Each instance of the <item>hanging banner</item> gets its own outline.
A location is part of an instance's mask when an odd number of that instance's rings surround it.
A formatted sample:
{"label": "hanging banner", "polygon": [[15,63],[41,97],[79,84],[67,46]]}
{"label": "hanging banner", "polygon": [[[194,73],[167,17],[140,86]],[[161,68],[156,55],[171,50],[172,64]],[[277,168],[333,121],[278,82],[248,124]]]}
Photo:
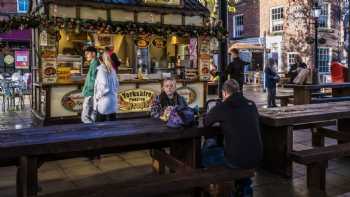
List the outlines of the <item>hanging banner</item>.
{"label": "hanging banner", "polygon": [[149,45],[149,40],[145,37],[140,37],[136,39],[135,42],[136,46],[139,48],[147,48]]}
{"label": "hanging banner", "polygon": [[46,84],[56,83],[57,79],[56,61],[52,60],[53,61],[42,61],[42,81],[45,85]]}
{"label": "hanging banner", "polygon": [[18,69],[29,69],[29,51],[27,50],[23,50],[21,51],[15,51],[15,68]]}
{"label": "hanging banner", "polygon": [[199,40],[199,70],[200,80],[205,81],[209,80],[210,78],[210,56],[210,42],[208,38],[201,37]]}
{"label": "hanging banner", "polygon": [[122,91],[118,93],[119,110],[122,112],[136,112],[149,111],[153,100],[155,96],[155,92],[149,90],[141,89],[132,89],[128,90]]}

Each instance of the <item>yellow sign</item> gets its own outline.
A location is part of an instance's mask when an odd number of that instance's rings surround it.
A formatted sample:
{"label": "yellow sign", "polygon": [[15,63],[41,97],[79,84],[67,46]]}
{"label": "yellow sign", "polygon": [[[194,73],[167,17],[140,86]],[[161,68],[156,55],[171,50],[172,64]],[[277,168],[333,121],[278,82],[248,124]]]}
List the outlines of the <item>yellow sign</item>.
{"label": "yellow sign", "polygon": [[144,0],[144,3],[147,4],[165,5],[170,6],[180,6],[181,4],[181,0]]}
{"label": "yellow sign", "polygon": [[131,89],[129,90],[118,92],[119,110],[123,112],[137,112],[148,111],[150,110],[151,104],[155,96],[155,94],[153,91],[141,89]]}

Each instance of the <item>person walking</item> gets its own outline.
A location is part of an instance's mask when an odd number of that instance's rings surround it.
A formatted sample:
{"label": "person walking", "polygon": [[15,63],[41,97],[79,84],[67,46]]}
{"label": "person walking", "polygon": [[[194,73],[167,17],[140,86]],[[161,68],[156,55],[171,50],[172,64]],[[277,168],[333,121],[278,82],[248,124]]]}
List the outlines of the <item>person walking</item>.
{"label": "person walking", "polygon": [[89,68],[85,82],[82,91],[82,95],[84,98],[83,107],[81,115],[81,121],[84,123],[93,123],[95,120],[95,116],[93,112],[93,103],[94,87],[97,70],[97,67],[99,63],[96,57],[97,53],[97,51],[95,47],[89,46],[85,51],[85,55],[86,61],[90,62],[89,64]]}
{"label": "person walking", "polygon": [[268,104],[268,108],[275,107],[277,107],[275,99],[276,99],[276,83],[278,82],[279,78],[279,77],[274,68],[275,62],[271,57],[268,61],[268,63],[264,71],[265,73],[265,84],[267,89],[268,97],[267,95]]}
{"label": "person walking", "polygon": [[233,60],[228,66],[225,71],[225,75],[227,78],[228,79],[235,79],[239,84],[239,88],[240,86],[241,93],[243,93],[244,75],[244,66],[250,63],[244,61],[240,59],[239,55],[239,51],[236,49],[234,48],[230,50],[230,52],[233,58]]}
{"label": "person walking", "polygon": [[94,87],[94,110],[96,113],[96,121],[99,122],[108,121],[112,121],[116,120],[117,104],[117,93],[119,88],[119,84],[116,73],[115,69],[113,67],[110,55],[107,51],[102,54],[100,58],[101,65],[98,68],[96,79]]}

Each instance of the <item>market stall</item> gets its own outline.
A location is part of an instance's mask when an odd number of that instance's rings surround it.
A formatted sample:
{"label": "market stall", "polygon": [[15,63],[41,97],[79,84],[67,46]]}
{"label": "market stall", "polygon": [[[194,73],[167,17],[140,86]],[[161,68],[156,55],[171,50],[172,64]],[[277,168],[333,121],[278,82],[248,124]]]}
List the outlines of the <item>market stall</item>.
{"label": "market stall", "polygon": [[49,124],[60,121],[79,120],[83,98],[80,94],[88,68],[88,62],[84,61],[83,49],[88,46],[93,46],[102,50],[108,48],[118,55],[121,62],[117,72],[120,83],[119,96],[119,117],[127,117],[134,116],[139,113],[147,113],[150,109],[151,102],[161,90],[162,79],[171,76],[177,79],[178,92],[185,97],[192,107],[197,106],[201,108],[205,105],[207,86],[207,82],[210,78],[209,67],[212,56],[210,48],[213,39],[224,37],[225,33],[221,28],[211,26],[208,20],[209,11],[196,0],[180,0],[162,1],[158,0],[128,1],[103,1],[91,0],[85,1],[45,0],[33,3],[35,13],[26,19],[18,19],[18,23],[27,21],[28,26],[35,26],[33,34],[33,50],[37,51],[39,55],[34,58],[33,79],[33,111],[36,117],[45,124]]}

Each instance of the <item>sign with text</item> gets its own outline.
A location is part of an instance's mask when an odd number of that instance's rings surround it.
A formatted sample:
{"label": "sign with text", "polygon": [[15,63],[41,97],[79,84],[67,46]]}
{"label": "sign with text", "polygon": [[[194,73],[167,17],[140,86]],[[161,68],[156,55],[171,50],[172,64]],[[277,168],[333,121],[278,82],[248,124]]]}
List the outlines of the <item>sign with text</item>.
{"label": "sign with text", "polygon": [[29,51],[27,50],[24,50],[20,51],[15,51],[15,68],[18,69],[28,69],[29,67]]}
{"label": "sign with text", "polygon": [[182,0],[144,0],[144,3],[147,4],[161,5],[165,6],[163,5],[168,6],[181,6],[182,4],[181,5],[182,1],[181,3]]}
{"label": "sign with text", "polygon": [[81,94],[81,90],[74,90],[64,95],[61,101],[62,106],[67,110],[69,111],[76,112],[81,112],[83,107],[84,98]]}
{"label": "sign with text", "polygon": [[119,100],[118,98],[119,106],[119,110],[123,112],[136,112],[149,111],[153,100],[155,96],[154,92],[150,90],[140,89],[131,89],[129,90],[122,91],[118,93]]}

